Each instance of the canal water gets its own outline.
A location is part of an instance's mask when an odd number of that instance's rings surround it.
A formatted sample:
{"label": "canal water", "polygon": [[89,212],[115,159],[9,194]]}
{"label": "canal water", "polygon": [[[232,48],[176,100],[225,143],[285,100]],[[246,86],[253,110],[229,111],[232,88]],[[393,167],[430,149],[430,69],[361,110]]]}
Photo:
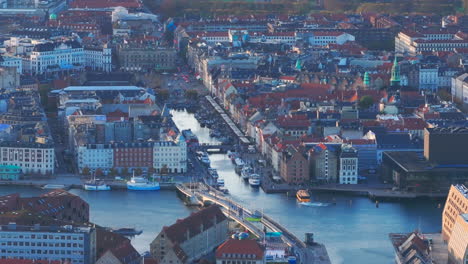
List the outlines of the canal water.
{"label": "canal water", "polygon": [[[306,206],[298,204],[294,197],[288,197],[284,194],[266,194],[261,190],[252,188],[235,174],[233,165],[226,155],[216,154],[210,156],[212,167],[217,169],[233,199],[243,203],[249,207],[264,212],[281,223],[302,239],[307,231],[314,233],[316,241],[325,244],[333,263],[371,264],[380,263],[393,263],[393,249],[387,235],[392,232],[410,232],[417,229],[427,232],[439,232],[441,228],[441,219],[442,209],[437,207],[437,202],[430,200],[422,200],[397,203],[381,203],[378,209],[368,198],[318,194],[312,194],[313,200],[319,202],[336,201],[336,205],[326,206]],[[171,191],[145,192],[114,191],[108,192],[88,192],[81,190],[70,190],[75,194],[80,196],[90,204],[91,221],[99,225],[114,227],[132,227],[143,230],[143,234],[132,239],[132,243],[139,252],[149,251],[149,245],[163,226],[172,224],[179,218],[186,217],[193,210],[188,208],[177,198],[176,193]],[[217,140],[209,137],[209,129],[201,128],[192,114],[180,111],[173,111],[173,118],[179,129],[190,129],[197,134],[201,142],[213,143]],[[21,188],[9,186],[0,186],[0,195],[17,192],[25,196],[34,196],[44,192],[44,190],[29,188]]]}
{"label": "canal water", "polygon": [[[212,167],[217,169],[219,174],[225,181],[225,186],[230,192],[231,197],[253,209],[263,211],[301,238],[308,232],[314,233],[315,240],[325,245],[333,263],[373,264],[378,263],[394,263],[393,248],[388,238],[388,233],[409,232],[419,229],[425,232],[441,232],[441,223],[442,207],[438,208],[438,202],[429,199],[401,202],[382,202],[378,209],[369,199],[362,197],[340,195],[312,194],[312,199],[317,204],[310,206],[298,204],[294,196],[289,197],[285,194],[266,194],[261,189],[253,188],[234,172],[234,166],[225,154],[212,154],[210,158]],[[186,129],[191,128],[197,135],[201,143],[217,141],[209,137],[209,129],[200,128],[193,115],[181,111],[173,112],[173,119],[180,129]],[[336,200],[336,205],[324,206],[318,206],[320,202],[324,203]]]}

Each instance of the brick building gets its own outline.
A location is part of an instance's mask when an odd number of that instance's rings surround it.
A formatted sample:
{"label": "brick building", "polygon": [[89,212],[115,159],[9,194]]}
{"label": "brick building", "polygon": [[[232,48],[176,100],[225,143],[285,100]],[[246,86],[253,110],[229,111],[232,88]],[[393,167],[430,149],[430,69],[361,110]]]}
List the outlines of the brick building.
{"label": "brick building", "polygon": [[310,180],[309,165],[305,151],[301,148],[290,145],[283,151],[281,160],[280,165],[280,175],[283,180],[288,183],[300,184],[308,182]]}
{"label": "brick building", "polygon": [[144,172],[149,168],[153,168],[153,142],[136,142],[134,143],[114,143],[113,150],[114,148],[114,167],[117,169],[122,169],[126,168],[130,171],[137,168],[141,168]]}

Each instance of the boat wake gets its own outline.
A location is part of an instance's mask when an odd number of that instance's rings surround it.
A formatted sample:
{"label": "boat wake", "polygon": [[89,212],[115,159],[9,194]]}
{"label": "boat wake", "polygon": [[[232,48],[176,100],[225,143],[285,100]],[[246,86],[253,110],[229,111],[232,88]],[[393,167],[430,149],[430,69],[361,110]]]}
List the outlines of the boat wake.
{"label": "boat wake", "polygon": [[326,207],[331,205],[331,203],[314,202],[303,202],[299,203],[300,205],[312,207]]}

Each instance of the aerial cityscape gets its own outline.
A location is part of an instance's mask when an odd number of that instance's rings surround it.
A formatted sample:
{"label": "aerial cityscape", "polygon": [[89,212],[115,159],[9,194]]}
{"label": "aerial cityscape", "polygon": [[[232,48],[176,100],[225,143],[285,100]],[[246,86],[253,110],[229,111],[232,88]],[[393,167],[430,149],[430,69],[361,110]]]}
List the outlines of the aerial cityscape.
{"label": "aerial cityscape", "polygon": [[468,0],[0,0],[0,264],[435,264],[468,264]]}

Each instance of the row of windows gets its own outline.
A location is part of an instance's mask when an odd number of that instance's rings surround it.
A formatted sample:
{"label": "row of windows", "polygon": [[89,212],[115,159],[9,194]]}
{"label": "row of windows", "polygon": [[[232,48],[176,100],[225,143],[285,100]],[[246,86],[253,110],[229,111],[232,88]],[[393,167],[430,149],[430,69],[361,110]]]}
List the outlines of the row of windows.
{"label": "row of windows", "polygon": [[4,234],[0,234],[0,238],[4,238],[21,239],[42,239],[69,240],[83,240],[82,236],[76,236],[66,235],[68,236],[62,235],[56,235],[36,234],[26,235],[16,234],[8,234],[2,233]]}

